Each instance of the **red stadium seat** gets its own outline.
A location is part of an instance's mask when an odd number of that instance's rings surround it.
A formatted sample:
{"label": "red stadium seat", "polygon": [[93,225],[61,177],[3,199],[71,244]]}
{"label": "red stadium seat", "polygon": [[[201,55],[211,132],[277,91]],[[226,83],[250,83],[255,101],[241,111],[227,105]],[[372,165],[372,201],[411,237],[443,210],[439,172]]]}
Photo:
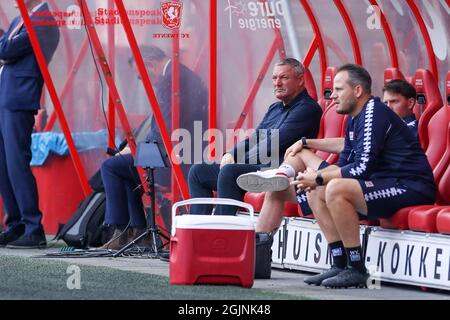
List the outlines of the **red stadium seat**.
{"label": "red stadium seat", "polygon": [[337,68],[335,67],[327,67],[325,74],[324,83],[323,94],[320,100],[319,99],[319,104],[323,110],[325,110],[330,106],[332,101],[330,98],[331,95],[333,90],[333,81],[336,74]]}
{"label": "red stadium seat", "polygon": [[[244,197],[244,202],[251,204],[253,207],[255,212],[260,212],[262,208],[265,196],[264,192],[259,193],[255,193],[247,192]],[[286,202],[288,203],[285,203],[284,211],[284,215],[289,217],[293,217],[300,216],[299,210],[298,208],[298,204],[296,203]]]}
{"label": "red stadium seat", "polygon": [[[437,204],[450,204],[450,192],[448,187],[450,184],[450,173],[448,168],[450,165],[450,107],[449,103],[450,91],[450,71],[447,75],[446,87],[447,105],[436,112],[430,121],[428,130],[430,139],[430,143],[426,152],[430,163],[434,169],[435,178],[437,178],[439,190],[437,197]],[[416,209],[412,210],[408,217],[409,226],[411,230],[427,232],[437,232],[437,215],[443,206],[423,206]],[[437,167],[437,154],[441,153],[446,147],[445,152]],[[444,125],[447,124],[448,128],[447,134],[442,135]]]}
{"label": "red stadium seat", "polygon": [[264,192],[260,193],[255,193],[247,192],[244,197],[244,202],[251,204],[253,207],[255,212],[260,212],[264,201],[265,194]]}
{"label": "red stadium seat", "polygon": [[405,80],[405,78],[404,76],[398,68],[386,68],[384,72],[384,83],[390,82],[390,81],[399,79],[404,80]]}
{"label": "red stadium seat", "polygon": [[[429,124],[429,130],[430,144],[426,152],[428,159],[433,170],[434,177],[439,190],[437,198],[437,204],[440,205],[450,203],[450,198],[448,184],[450,181],[450,171],[449,167],[450,163],[450,107],[446,106],[437,112],[432,118]],[[419,206],[403,208],[396,213],[391,217],[386,219],[380,219],[380,225],[385,228],[391,228],[404,230],[408,228],[415,231],[436,232],[435,219],[437,211],[433,210],[434,206]],[[449,178],[445,178],[448,174]]]}
{"label": "red stadium seat", "polygon": [[288,217],[297,217],[301,216],[300,211],[300,209],[297,202],[286,202],[285,204],[284,211],[284,215]]}
{"label": "red stadium seat", "polygon": [[435,78],[429,70],[423,69],[418,69],[415,74],[414,83],[417,93],[417,102],[414,111],[417,119],[419,119],[419,135],[423,149],[426,150],[429,144],[428,128],[428,124],[433,115],[443,106],[441,95]]}
{"label": "red stadium seat", "polygon": [[436,219],[436,223],[437,231],[440,233],[446,234],[450,234],[450,206],[446,206],[438,213]]}
{"label": "red stadium seat", "polygon": [[447,156],[447,161],[445,164],[445,171],[442,177],[439,182],[438,189],[438,205],[432,206],[425,206],[419,207],[410,213],[408,219],[409,225],[411,230],[417,231],[428,232],[438,232],[437,223],[437,216],[440,211],[447,206],[450,205],[450,188],[448,187],[450,184],[450,156]]}
{"label": "red stadium seat", "polygon": [[[347,115],[336,114],[336,106],[333,102],[324,112],[322,116],[318,138],[329,138],[340,137],[344,136],[346,121],[347,123]],[[331,163],[336,162],[338,158],[338,154],[331,154],[326,152],[320,151],[316,151],[317,155]]]}
{"label": "red stadium seat", "polygon": [[317,91],[313,77],[309,69],[305,67],[304,76],[305,82],[305,86],[309,95],[315,100],[317,101],[318,99]]}

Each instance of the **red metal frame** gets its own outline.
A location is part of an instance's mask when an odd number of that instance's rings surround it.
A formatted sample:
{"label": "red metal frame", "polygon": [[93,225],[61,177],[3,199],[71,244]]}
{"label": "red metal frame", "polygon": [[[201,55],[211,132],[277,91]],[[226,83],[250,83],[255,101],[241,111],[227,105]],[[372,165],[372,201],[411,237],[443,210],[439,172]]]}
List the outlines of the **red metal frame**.
{"label": "red metal frame", "polygon": [[85,195],[88,195],[91,191],[86,174],[82,165],[79,155],[72,137],[70,133],[70,130],[63,111],[61,103],[59,99],[44,56],[38,39],[34,29],[33,30],[33,25],[23,0],[18,0],[17,3],[30,39],[31,44],[42,75],[47,87],[50,96],[60,122],[61,128],[65,137],[74,166],[80,180],[81,185]]}
{"label": "red metal frame", "polygon": [[242,112],[241,112],[234,128],[235,131],[241,128],[244,121],[251,107],[261,85],[265,75],[274,57],[277,50],[279,50],[280,44],[277,37],[275,38],[272,44],[260,70],[257,77],[256,81],[255,81],[245,102]]}
{"label": "red metal frame", "polygon": [[[235,125],[234,130],[235,131],[241,128],[244,122],[249,114],[252,110],[254,99],[255,99],[267,71],[278,49],[281,59],[285,59],[286,55],[284,43],[282,35],[279,29],[276,28],[274,29],[275,37],[267,55],[263,62],[263,64],[253,85],[250,90],[249,94],[246,99],[242,110],[238,117]],[[274,19],[272,16],[268,19]],[[266,3],[266,0],[261,1]],[[215,22],[217,23],[217,18]]]}
{"label": "red metal frame", "polygon": [[[209,3],[210,4],[209,11],[209,56],[209,93],[208,106],[209,110],[208,117],[208,125],[209,129],[217,129],[217,0],[210,0]],[[213,146],[218,142],[216,141],[212,142],[213,137],[209,135],[208,140],[209,144],[208,155],[213,159],[216,157],[215,152],[216,148]]]}
{"label": "red metal frame", "polygon": [[350,60],[345,52],[341,48],[333,39],[328,37],[324,35],[324,39],[325,39],[330,50],[334,52],[339,59],[341,60],[342,64],[349,61]]}
{"label": "red metal frame", "polygon": [[[175,36],[172,41],[172,57],[171,61],[172,73],[172,95],[171,99],[172,103],[171,107],[172,111],[172,115],[171,124],[172,132],[179,128],[180,124],[180,66],[179,33],[179,29],[176,29],[172,32]],[[173,202],[179,201],[179,190],[177,187],[176,178],[173,174],[171,177],[172,181],[171,180]],[[175,1],[178,2],[178,0]]]}
{"label": "red metal frame", "polygon": [[[136,39],[124,6],[122,0],[114,0],[117,8],[131,49],[145,88],[155,120],[159,128],[164,145],[168,155],[171,155],[173,148],[169,134],[157,100],[149,77],[146,70]],[[188,199],[189,195],[188,188],[179,165],[173,162],[171,157],[169,157],[175,177],[184,199]]]}
{"label": "red metal frame", "polygon": [[319,44],[316,36],[315,35],[311,42],[303,60],[303,65],[308,68],[309,68],[311,62],[314,56]]}
{"label": "red metal frame", "polygon": [[414,15],[419,26],[424,40],[428,55],[431,71],[435,77],[435,78],[438,83],[438,73],[437,66],[436,57],[434,53],[433,47],[429,33],[423,19],[417,6],[412,0],[406,0],[407,3]]}
{"label": "red metal frame", "polygon": [[307,0],[298,0],[303,7],[309,19],[318,42],[319,55],[320,59],[321,75],[322,79],[321,84],[321,88],[320,92],[323,92],[324,84],[324,78],[327,66],[327,57],[324,42],[321,31],[313,10],[312,9]]}
{"label": "red metal frame", "polygon": [[[64,45],[63,46],[65,50],[66,56],[67,66],[74,58],[72,42],[71,43],[69,35],[69,31],[67,28],[63,27],[64,28],[60,28],[60,31],[64,41]],[[69,95],[68,98],[69,102],[66,101],[65,105],[66,107],[66,111],[69,115],[74,113],[74,100],[73,91],[69,91]],[[49,5],[52,7],[54,12],[61,12],[55,0],[48,0]]]}
{"label": "red metal frame", "polygon": [[392,67],[397,68],[399,68],[398,55],[391,29],[390,28],[386,18],[376,0],[369,0],[371,4],[371,5],[375,6],[380,10],[375,10],[376,14],[380,15],[379,16],[382,27],[388,44],[390,53]]}
{"label": "red metal frame", "polygon": [[[115,149],[115,118],[114,101],[112,96],[108,95],[109,99],[108,100],[108,107],[107,118],[109,131],[108,134],[108,147]],[[107,28],[108,28],[108,59],[111,66],[111,70],[113,79],[115,78],[115,24],[109,24]],[[108,0],[108,9],[114,9],[114,0]]]}
{"label": "red metal frame", "polygon": [[356,32],[352,21],[351,20],[347,10],[345,6],[342,2],[342,0],[334,0],[334,3],[336,6],[343,19],[350,37],[352,46],[355,63],[361,65],[363,64],[362,59],[360,47],[358,37]]}
{"label": "red metal frame", "polygon": [[124,109],[121,101],[120,96],[116,87],[103,49],[101,45],[100,40],[97,33],[88,7],[85,0],[79,0],[81,5],[80,6],[84,17],[89,38],[90,38],[94,49],[97,55],[101,69],[103,73],[114,102],[115,108],[117,112],[123,128],[128,144],[133,155],[135,155],[136,149],[136,145],[135,140]]}
{"label": "red metal frame", "polygon": [[[86,38],[83,43],[77,56],[68,73],[68,75],[64,83],[59,100],[63,101],[68,93],[70,92],[72,81],[76,74],[78,70],[80,65],[84,58],[86,54],[88,46],[88,39]],[[57,118],[57,114],[53,111],[49,118],[45,127],[43,131],[51,131],[54,125]]]}

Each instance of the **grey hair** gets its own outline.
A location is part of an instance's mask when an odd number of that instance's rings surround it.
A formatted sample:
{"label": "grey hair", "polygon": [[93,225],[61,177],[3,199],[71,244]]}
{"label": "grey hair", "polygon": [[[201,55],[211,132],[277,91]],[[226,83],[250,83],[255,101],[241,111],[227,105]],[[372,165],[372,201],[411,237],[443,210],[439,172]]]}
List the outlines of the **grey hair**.
{"label": "grey hair", "polygon": [[294,69],[296,76],[300,76],[300,75],[304,74],[304,70],[305,70],[303,65],[301,62],[294,58],[288,58],[284,59],[275,64],[277,66],[289,65],[290,66]]}

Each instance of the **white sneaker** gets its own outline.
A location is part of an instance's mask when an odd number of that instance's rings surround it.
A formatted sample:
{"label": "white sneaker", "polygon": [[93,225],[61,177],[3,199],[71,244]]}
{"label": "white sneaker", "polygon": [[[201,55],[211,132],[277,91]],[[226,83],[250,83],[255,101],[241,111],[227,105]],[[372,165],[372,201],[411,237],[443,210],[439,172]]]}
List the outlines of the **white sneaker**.
{"label": "white sneaker", "polygon": [[289,186],[289,178],[282,174],[275,174],[279,171],[276,169],[270,169],[272,170],[260,171],[254,172],[240,175],[236,181],[239,187],[246,191],[253,192],[266,192],[279,191],[286,190]]}

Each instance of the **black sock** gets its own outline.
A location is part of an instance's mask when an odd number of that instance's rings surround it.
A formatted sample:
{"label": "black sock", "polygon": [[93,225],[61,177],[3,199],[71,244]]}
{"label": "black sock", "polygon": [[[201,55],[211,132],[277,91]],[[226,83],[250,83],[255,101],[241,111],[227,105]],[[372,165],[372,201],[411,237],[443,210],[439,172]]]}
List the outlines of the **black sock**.
{"label": "black sock", "polygon": [[332,265],[337,267],[340,268],[344,268],[347,264],[347,258],[345,252],[344,246],[341,240],[336,242],[330,243],[329,246],[331,252],[333,264]]}
{"label": "black sock", "polygon": [[347,254],[348,260],[348,265],[353,268],[361,272],[366,272],[366,270],[363,258],[361,245],[356,247],[350,248],[345,248]]}

